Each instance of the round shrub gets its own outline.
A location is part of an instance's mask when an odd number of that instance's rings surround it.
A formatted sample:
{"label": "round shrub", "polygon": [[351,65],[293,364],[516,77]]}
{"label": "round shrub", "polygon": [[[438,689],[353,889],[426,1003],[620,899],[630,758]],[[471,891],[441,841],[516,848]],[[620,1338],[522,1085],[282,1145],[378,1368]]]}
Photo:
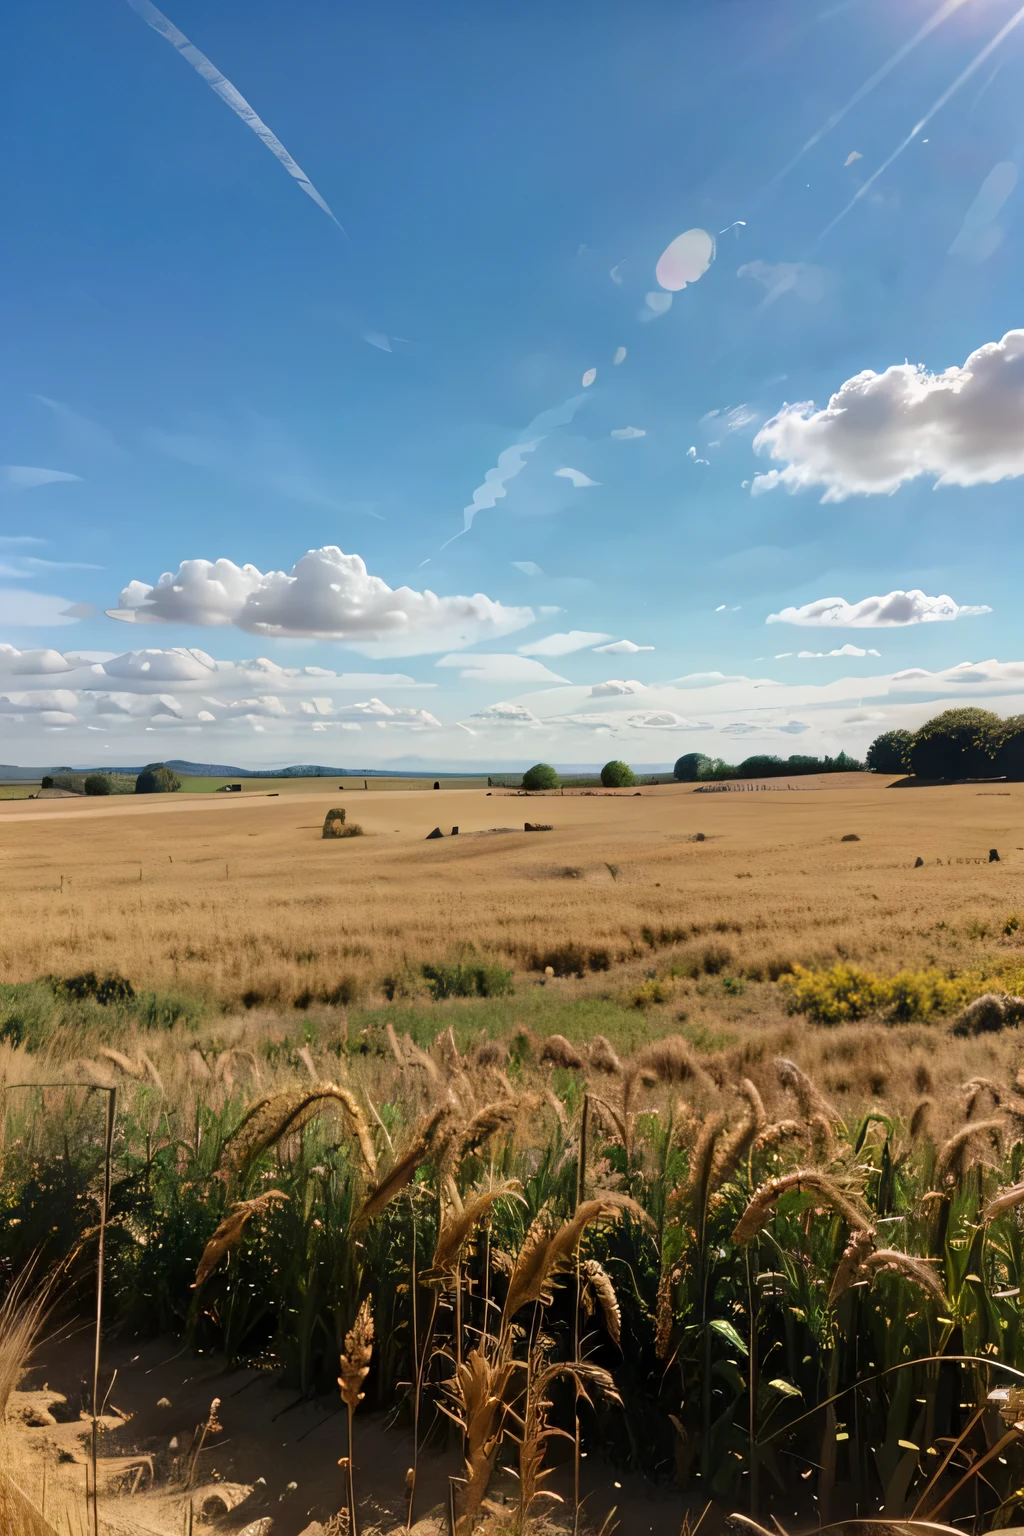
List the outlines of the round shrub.
{"label": "round shrub", "polygon": [[41,788],[46,789],[54,787],[53,777],[50,775],[44,775],[41,780]]}
{"label": "round shrub", "polygon": [[112,794],[112,788],[110,780],[104,773],[93,773],[86,776],[84,782],[84,793],[88,796],[103,796]]}
{"label": "round shrub", "polygon": [[182,783],[180,776],[165,765],[153,764],[144,769],[136,778],[135,793],[148,793],[171,792],[180,790]]}
{"label": "round shrub", "polygon": [[629,765],[619,760],[612,760],[604,765],[601,771],[601,782],[604,787],[634,787],[638,781]]}
{"label": "round shrub", "polygon": [[545,763],[538,763],[526,771],[522,780],[522,787],[528,791],[556,789],[560,787],[560,778],[554,767]]}
{"label": "round shrub", "polygon": [[885,774],[896,774],[907,771],[913,736],[910,731],[903,729],[894,729],[882,733],[870,744],[866,756],[866,765],[870,771]]}
{"label": "round shrub", "polygon": [[706,755],[698,752],[693,752],[681,756],[674,765],[673,776],[677,782],[694,782],[700,779],[703,771],[710,767],[711,761]]}
{"label": "round shrub", "polygon": [[914,735],[909,752],[909,766],[915,776],[927,779],[987,778],[998,774],[994,759],[1004,733],[1004,722],[994,713],[974,707],[961,707],[945,711],[923,725]]}

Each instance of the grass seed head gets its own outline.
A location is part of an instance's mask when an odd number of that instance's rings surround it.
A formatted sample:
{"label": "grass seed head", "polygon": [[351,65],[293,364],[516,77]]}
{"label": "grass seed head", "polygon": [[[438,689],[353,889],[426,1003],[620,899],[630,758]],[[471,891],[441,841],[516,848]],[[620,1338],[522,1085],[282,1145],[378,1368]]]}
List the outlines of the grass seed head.
{"label": "grass seed head", "polygon": [[371,1298],[367,1297],[362,1304],[352,1329],[346,1334],[344,1351],[340,1355],[341,1374],[338,1379],[342,1400],[350,1410],[354,1410],[363,1399],[362,1385],[369,1372],[372,1356],[374,1332]]}

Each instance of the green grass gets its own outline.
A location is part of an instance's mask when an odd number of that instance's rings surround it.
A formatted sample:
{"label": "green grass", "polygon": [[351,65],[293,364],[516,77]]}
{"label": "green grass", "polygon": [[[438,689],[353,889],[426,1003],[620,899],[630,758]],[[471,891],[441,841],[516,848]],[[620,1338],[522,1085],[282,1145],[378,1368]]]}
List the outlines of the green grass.
{"label": "green grass", "polygon": [[40,781],[30,782],[23,781],[14,783],[0,784],[0,800],[15,800],[26,799],[30,796],[37,794],[40,788]]}
{"label": "green grass", "polygon": [[[231,776],[198,776],[182,776],[182,793],[204,794],[218,792],[227,784],[242,783],[241,795],[291,794],[316,792],[325,793],[332,791],[363,792],[364,782],[370,791],[389,790],[431,790],[433,781],[424,779],[392,778],[333,777],[241,779]],[[486,788],[486,777],[476,777],[440,780],[443,789],[475,789]]]}

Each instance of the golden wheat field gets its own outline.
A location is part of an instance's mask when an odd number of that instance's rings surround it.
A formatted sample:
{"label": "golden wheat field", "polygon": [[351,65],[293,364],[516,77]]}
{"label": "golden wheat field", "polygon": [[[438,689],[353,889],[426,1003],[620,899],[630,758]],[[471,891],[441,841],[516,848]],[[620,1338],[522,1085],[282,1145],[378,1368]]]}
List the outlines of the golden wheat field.
{"label": "golden wheat field", "polygon": [[[697,793],[689,786],[669,785],[608,794],[569,793],[526,797],[485,790],[309,792],[282,797],[120,797],[107,801],[8,802],[0,808],[0,866],[5,894],[0,980],[89,971],[124,973],[136,987],[181,987],[231,1006],[402,995],[422,967],[468,951],[526,972],[579,975],[576,986],[608,990],[648,972],[651,963],[717,946],[714,970],[767,980],[793,961],[814,967],[852,959],[885,974],[908,966],[970,966],[1018,946],[1003,929],[1024,891],[1024,784],[900,788],[868,775],[835,775],[749,792]],[[365,836],[322,841],[324,815],[341,802]],[[525,820],[551,822],[551,831],[524,833]],[[424,840],[437,824],[445,839]]]}

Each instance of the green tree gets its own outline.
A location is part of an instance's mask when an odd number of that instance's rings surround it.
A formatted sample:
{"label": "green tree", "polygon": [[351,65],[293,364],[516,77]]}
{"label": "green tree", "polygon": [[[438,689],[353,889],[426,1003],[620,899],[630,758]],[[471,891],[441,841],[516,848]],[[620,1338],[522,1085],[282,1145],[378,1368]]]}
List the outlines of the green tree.
{"label": "green tree", "polygon": [[992,712],[973,707],[949,709],[926,723],[914,734],[909,753],[910,768],[915,776],[927,779],[985,778],[997,775],[995,757],[1004,734],[1004,721]]}
{"label": "green tree", "polygon": [[675,780],[679,782],[693,782],[700,779],[702,771],[711,761],[706,755],[698,752],[693,752],[681,756],[675,763],[673,772]]}
{"label": "green tree", "polygon": [[912,733],[904,729],[894,729],[882,733],[870,744],[866,756],[866,765],[869,771],[885,774],[896,774],[907,771],[909,764],[909,754],[913,739]]}
{"label": "green tree", "polygon": [[997,775],[1005,775],[1008,780],[1024,780],[1024,716],[1012,716],[1001,723],[1001,729],[994,759],[994,770]]}
{"label": "green tree", "polygon": [[524,773],[521,786],[528,791],[556,789],[560,787],[560,778],[554,767],[545,763],[538,763]]}
{"label": "green tree", "polygon": [[180,790],[183,782],[177,773],[162,764],[151,764],[137,776],[135,789],[136,793],[148,793],[171,792]]}
{"label": "green tree", "polygon": [[86,776],[84,782],[84,791],[87,796],[98,796],[109,795],[113,792],[110,780],[104,773],[93,773]]}
{"label": "green tree", "polygon": [[737,772],[738,777],[745,778],[760,778],[781,776],[791,771],[779,756],[767,754],[755,754],[742,761],[739,766]]}
{"label": "green tree", "polygon": [[46,789],[54,787],[53,777],[50,775],[44,775],[41,780],[41,788]]}
{"label": "green tree", "polygon": [[625,763],[619,760],[612,760],[604,765],[601,771],[601,782],[604,787],[632,787],[636,785],[637,781],[632,769]]}

